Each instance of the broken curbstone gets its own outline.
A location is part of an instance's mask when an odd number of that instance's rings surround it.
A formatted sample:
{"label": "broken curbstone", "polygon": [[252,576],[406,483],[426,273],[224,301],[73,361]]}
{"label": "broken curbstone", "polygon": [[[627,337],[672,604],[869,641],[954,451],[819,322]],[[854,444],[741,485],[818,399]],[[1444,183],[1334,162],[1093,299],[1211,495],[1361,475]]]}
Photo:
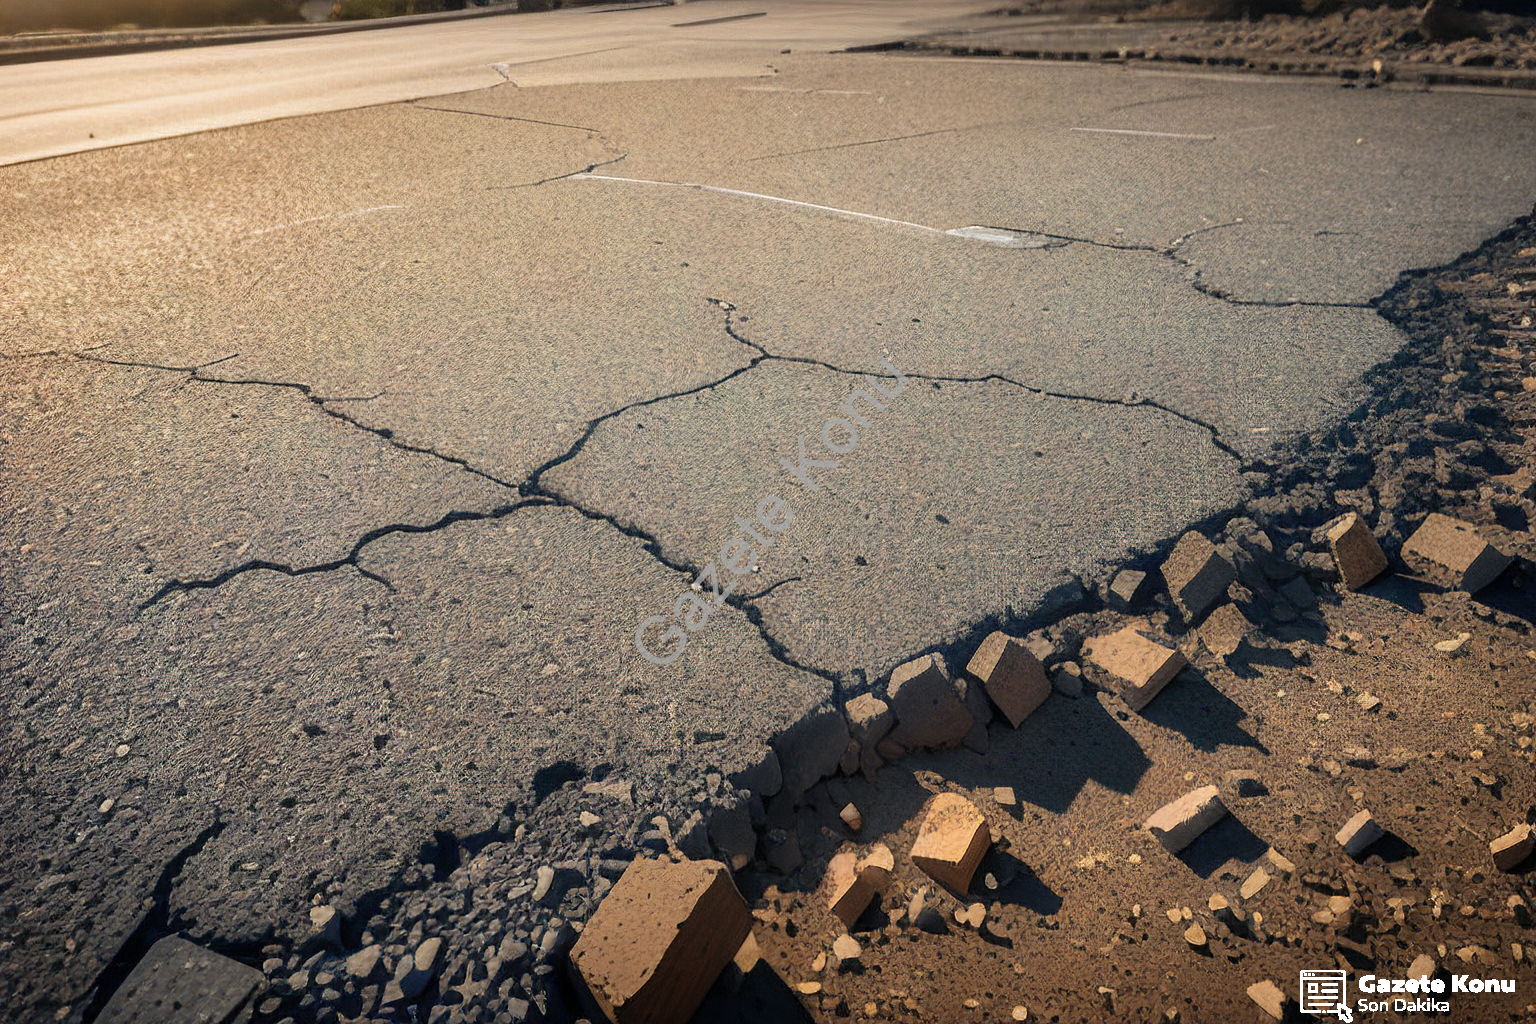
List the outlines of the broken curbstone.
{"label": "broken curbstone", "polygon": [[860,766],[868,778],[882,766],[885,760],[877,750],[878,745],[886,738],[896,723],[896,717],[890,706],[873,695],[865,693],[849,701],[846,708],[849,732],[853,742],[860,744]]}
{"label": "broken curbstone", "polygon": [[887,690],[890,705],[898,722],[886,740],[907,749],[918,748],[949,749],[959,745],[974,724],[974,718],[965,706],[959,690],[951,680],[942,657],[932,653],[898,666],[892,674]]}
{"label": "broken curbstone", "polygon": [[1106,599],[1111,609],[1122,613],[1131,611],[1139,602],[1143,596],[1148,573],[1127,569],[1117,573],[1107,587]]}
{"label": "broken curbstone", "polygon": [[675,862],[663,859],[634,860],[587,923],[571,954],[571,963],[602,1011],[616,1024],[666,1024],[691,1018],[719,974],[733,959],[751,933],[752,913],[734,885],[727,867],[716,861]]}
{"label": "broken curbstone", "polygon": [[1401,552],[1409,566],[1435,582],[1451,589],[1475,593],[1496,579],[1513,560],[1489,544],[1472,524],[1438,513],[1431,513],[1403,545]]}
{"label": "broken curbstone", "polygon": [[1160,808],[1146,820],[1144,827],[1171,853],[1178,853],[1228,813],[1215,786],[1207,786],[1195,790]]}
{"label": "broken curbstone", "polygon": [[1388,568],[1388,561],[1374,535],[1357,513],[1349,512],[1326,530],[1326,537],[1339,577],[1347,590],[1360,590]]}
{"label": "broken curbstone", "polygon": [[1188,663],[1183,654],[1144,637],[1133,627],[1127,627],[1116,633],[1094,638],[1084,645],[1088,658],[1116,680],[1120,694],[1132,710],[1142,710]]}
{"label": "broken curbstone", "polygon": [[850,850],[840,852],[832,857],[828,864],[825,879],[828,895],[828,910],[850,929],[877,895],[883,891],[894,868],[894,857],[887,846],[878,843],[865,858],[859,858],[855,852]]}
{"label": "broken curbstone", "polygon": [[842,713],[830,706],[823,704],[775,736],[771,742],[783,775],[779,796],[787,795],[795,802],[812,786],[823,778],[835,774],[850,739],[847,724]]}
{"label": "broken curbstone", "polygon": [[1358,857],[1373,844],[1385,835],[1385,831],[1375,820],[1368,810],[1362,809],[1350,818],[1336,834],[1335,839],[1343,847],[1346,854],[1352,857]]}
{"label": "broken curbstone", "polygon": [[1161,571],[1171,596],[1187,622],[1194,622],[1225,596],[1228,588],[1236,579],[1236,571],[1231,562],[1220,554],[1215,545],[1198,532],[1192,531],[1182,536],[1164,563]]}
{"label": "broken curbstone", "polygon": [[1489,843],[1489,847],[1495,866],[1501,871],[1512,872],[1536,850],[1536,835],[1529,824],[1523,823]]}
{"label": "broken curbstone", "polygon": [[966,671],[979,682],[986,695],[1014,728],[1018,728],[1025,719],[1045,701],[1053,688],[1047,680],[1043,664],[1020,640],[997,630],[986,638],[969,661]]}
{"label": "broken curbstone", "polygon": [[933,879],[959,893],[967,891],[977,868],[992,842],[984,814],[965,797],[950,793],[942,793],[931,800],[910,855],[914,863]]}

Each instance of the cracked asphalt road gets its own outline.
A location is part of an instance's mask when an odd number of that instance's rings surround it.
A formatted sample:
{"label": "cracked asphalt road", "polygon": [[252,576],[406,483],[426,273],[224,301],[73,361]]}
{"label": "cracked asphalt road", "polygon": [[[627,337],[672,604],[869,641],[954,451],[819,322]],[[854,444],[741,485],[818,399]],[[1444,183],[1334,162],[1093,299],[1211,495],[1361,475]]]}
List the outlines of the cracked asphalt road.
{"label": "cracked asphalt road", "polygon": [[[601,764],[654,783],[760,763],[765,740],[814,709],[882,680],[899,661],[1033,611],[1072,578],[1090,581],[1239,500],[1245,460],[1349,407],[1359,376],[1402,342],[1369,303],[1405,269],[1446,262],[1530,208],[1536,192],[1536,104],[1524,97],[1342,90],[1322,83],[795,51],[755,77],[631,81],[603,57],[563,67],[562,87],[492,89],[238,127],[0,169],[0,351],[5,789],[0,798],[0,1003],[18,1021],[79,1005],[144,914],[157,879],[193,842],[165,908],[199,937],[238,950],[302,931],[311,894],[333,881],[354,899],[386,885],[436,831],[482,832],[552,763]],[[792,539],[669,667],[643,662],[632,644],[637,620],[667,607],[760,496],[779,492],[801,516]],[[777,467],[885,357],[909,380],[817,495]],[[943,233],[973,224],[1013,230],[1020,249]]]}

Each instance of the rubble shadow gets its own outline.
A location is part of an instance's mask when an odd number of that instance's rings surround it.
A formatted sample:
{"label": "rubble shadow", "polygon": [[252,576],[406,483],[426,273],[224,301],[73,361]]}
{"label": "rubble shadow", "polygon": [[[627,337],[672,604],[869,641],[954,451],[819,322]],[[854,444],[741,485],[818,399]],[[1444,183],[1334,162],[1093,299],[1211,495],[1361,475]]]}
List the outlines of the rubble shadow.
{"label": "rubble shadow", "polygon": [[1378,858],[1383,862],[1388,864],[1397,863],[1419,855],[1420,851],[1412,844],[1395,832],[1387,831],[1384,835],[1369,846],[1360,856],[1352,858],[1358,863],[1363,863],[1373,857]]}
{"label": "rubble shadow", "polygon": [[813,1020],[799,998],[765,960],[759,960],[750,971],[744,974],[733,965],[728,965],[706,995],[704,1002],[689,1020],[689,1024],[806,1024],[812,1024]]}
{"label": "rubble shadow", "polygon": [[1524,623],[1529,627],[1536,627],[1536,579],[1518,559],[1495,580],[1474,595],[1475,600]]}
{"label": "rubble shadow", "polygon": [[1235,816],[1229,813],[1175,856],[1201,878],[1210,879],[1233,859],[1250,865],[1264,856],[1270,846]]}
{"label": "rubble shadow", "polygon": [[1248,715],[1243,708],[1213,685],[1202,670],[1190,667],[1182,671],[1172,684],[1162,691],[1141,713],[1147,721],[1179,733],[1195,748],[1203,752],[1213,752],[1224,746],[1253,748],[1265,754],[1270,753],[1263,744],[1238,724]]}
{"label": "rubble shadow", "polygon": [[1052,696],[1015,730],[1002,726],[989,729],[989,751],[984,761],[969,751],[954,751],[935,757],[930,767],[957,784],[971,789],[1011,785],[1018,800],[1057,814],[1066,813],[1089,779],[1119,794],[1131,794],[1152,763],[1137,742],[1091,694],[1075,700]]}
{"label": "rubble shadow", "polygon": [[1423,595],[1427,593],[1438,593],[1440,588],[1411,576],[1394,573],[1387,573],[1359,591],[1360,594],[1378,599],[1395,605],[1411,614],[1423,614],[1425,610]]}
{"label": "rubble shadow", "polygon": [[[994,847],[982,862],[968,894],[987,901],[1025,907],[1038,914],[1046,916],[1056,914],[1063,904],[1063,898],[1038,876],[1031,867],[1009,853],[999,850]],[[987,890],[984,879],[987,874],[993,875],[1000,883],[997,890]]]}

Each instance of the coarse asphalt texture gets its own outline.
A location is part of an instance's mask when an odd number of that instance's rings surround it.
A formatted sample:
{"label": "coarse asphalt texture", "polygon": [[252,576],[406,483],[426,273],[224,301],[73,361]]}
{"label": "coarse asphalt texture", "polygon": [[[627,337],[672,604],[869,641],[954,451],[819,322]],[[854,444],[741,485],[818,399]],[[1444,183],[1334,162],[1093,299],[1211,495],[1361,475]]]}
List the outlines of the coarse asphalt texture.
{"label": "coarse asphalt texture", "polygon": [[[1045,65],[789,53],[755,76],[515,86],[223,129],[0,169],[0,326],[4,761],[0,1003],[15,1021],[80,1011],[98,976],[152,909],[230,951],[302,934],[315,891],[344,904],[387,886],[438,837],[480,833],[538,803],[540,771],[613,772],[674,794],[710,771],[757,781],[769,740],[814,711],[880,683],[902,660],[1029,617],[1244,497],[1244,460],[1335,419],[1359,397],[1361,375],[1403,343],[1371,304],[1404,270],[1448,262],[1532,207],[1536,101],[1521,96],[1343,90],[1322,83]],[[673,664],[652,665],[635,650],[635,624],[671,605],[766,494],[789,501],[797,522]],[[819,459],[821,426],[868,373],[895,388],[886,359],[906,381],[814,492],[783,471],[800,435]]]}

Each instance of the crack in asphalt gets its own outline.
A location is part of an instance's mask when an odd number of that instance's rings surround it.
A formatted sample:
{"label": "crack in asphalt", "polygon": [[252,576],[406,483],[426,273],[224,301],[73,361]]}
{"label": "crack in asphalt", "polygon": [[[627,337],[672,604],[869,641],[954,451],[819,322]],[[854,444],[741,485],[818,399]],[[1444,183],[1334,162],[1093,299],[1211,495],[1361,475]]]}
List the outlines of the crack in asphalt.
{"label": "crack in asphalt", "polygon": [[419,109],[525,123],[582,131],[601,137],[605,134],[601,129],[585,126],[496,113],[431,106],[421,101],[411,101],[405,105]]}
{"label": "crack in asphalt", "polygon": [[82,1024],[91,1024],[101,1013],[112,996],[157,939],[161,937],[155,933],[168,933],[171,894],[176,882],[192,858],[200,854],[208,843],[224,831],[228,823],[223,820],[219,808],[214,806],[214,821],[169,859],[152,889],[148,907],[135,930],[124,941],[110,962],[98,973],[81,1016]]}

